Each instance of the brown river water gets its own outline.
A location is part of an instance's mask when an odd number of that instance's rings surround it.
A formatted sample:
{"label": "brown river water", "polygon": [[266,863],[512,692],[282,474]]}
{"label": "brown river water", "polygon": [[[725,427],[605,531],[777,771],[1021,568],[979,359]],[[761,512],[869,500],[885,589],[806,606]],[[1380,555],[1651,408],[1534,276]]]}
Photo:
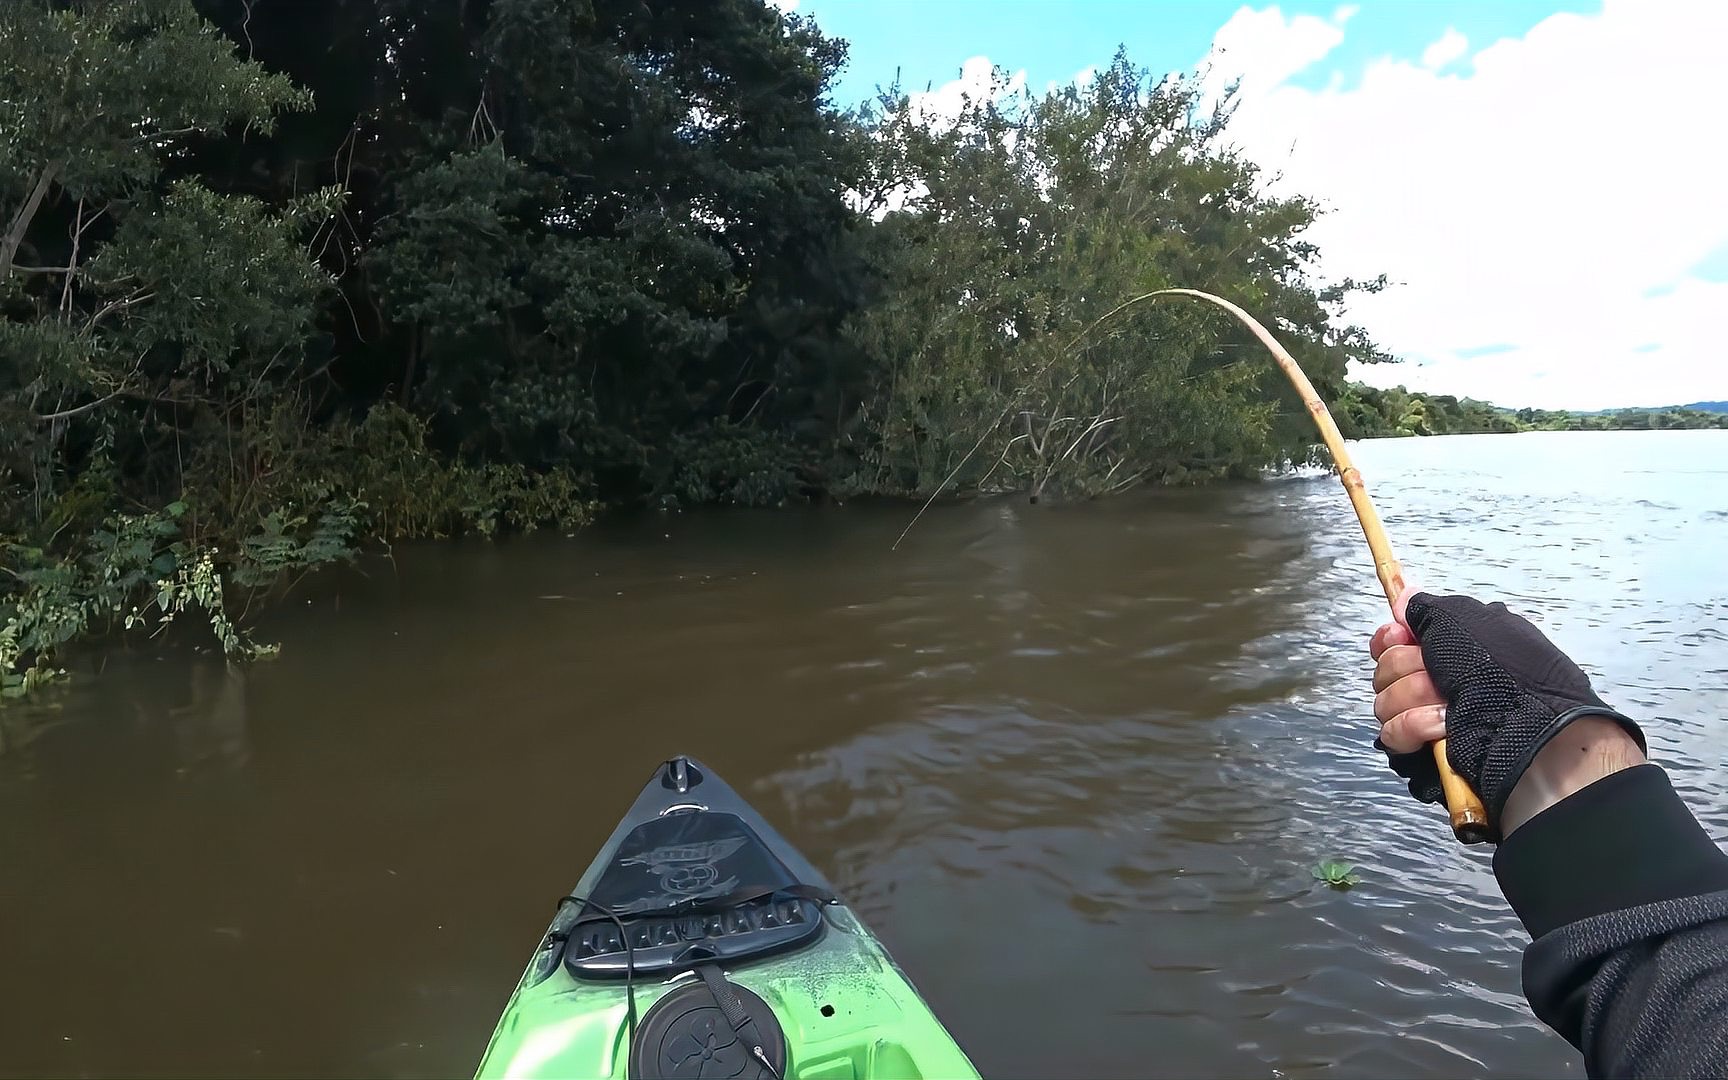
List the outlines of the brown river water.
{"label": "brown river water", "polygon": [[[1093,505],[1047,506],[1006,499],[936,507],[891,551],[911,511],[898,505],[634,517],[560,537],[409,546],[309,584],[261,623],[282,656],[243,670],[178,646],[111,653],[48,702],[0,713],[0,1072],[10,1075],[453,1076],[468,1074],[549,915],[660,758],[683,751],[707,760],[824,869],[870,921],[986,1076],[1582,1076],[1573,1051],[1531,1018],[1518,987],[1523,931],[1498,897],[1485,850],[1457,847],[1436,810],[1411,802],[1374,752],[1366,638],[1384,614],[1363,544],[1336,480],[1317,474],[1214,489],[1154,492]],[[1601,693],[1637,718],[1714,836],[1728,835],[1722,720],[1728,716],[1728,431],[1487,436],[1363,443],[1358,458],[1411,575],[1432,586],[1504,598],[1539,621],[1596,676]],[[1357,864],[1362,884],[1338,893],[1309,872],[1327,856]]]}

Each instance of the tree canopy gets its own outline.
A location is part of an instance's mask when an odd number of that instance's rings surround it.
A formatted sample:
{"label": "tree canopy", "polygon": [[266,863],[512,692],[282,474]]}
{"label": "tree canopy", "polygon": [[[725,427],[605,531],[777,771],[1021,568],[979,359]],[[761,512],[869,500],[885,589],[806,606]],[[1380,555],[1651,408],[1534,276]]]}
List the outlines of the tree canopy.
{"label": "tree canopy", "polygon": [[1335,323],[1341,301],[1357,284],[1321,287],[1310,278],[1314,249],[1302,239],[1317,211],[1307,200],[1266,196],[1256,166],[1227,146],[1228,103],[1207,110],[1193,80],[1154,80],[1121,54],[1087,86],[1062,88],[1041,97],[1010,93],[966,101],[959,115],[931,123],[903,96],[887,94],[867,117],[871,158],[863,210],[877,220],[871,246],[882,280],[880,297],[850,320],[848,334],[873,361],[877,384],[863,405],[869,433],[860,480],[865,489],[924,494],[944,485],[1098,494],[1137,484],[1242,475],[1307,454],[1314,432],[1260,346],[1214,312],[1180,303],[1116,311],[1134,296],[1178,284],[1236,297],[1277,327],[1320,388],[1340,387],[1347,362],[1384,359],[1359,329]]}

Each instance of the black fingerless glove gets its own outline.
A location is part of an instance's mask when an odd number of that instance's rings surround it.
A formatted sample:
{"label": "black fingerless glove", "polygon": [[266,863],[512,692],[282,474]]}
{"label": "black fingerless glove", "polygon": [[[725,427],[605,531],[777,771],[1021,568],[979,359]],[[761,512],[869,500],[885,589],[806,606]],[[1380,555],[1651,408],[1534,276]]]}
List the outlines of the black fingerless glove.
{"label": "black fingerless glove", "polygon": [[[1407,624],[1419,642],[1430,678],[1447,701],[1447,760],[1481,797],[1495,831],[1508,796],[1539,751],[1572,721],[1588,714],[1616,720],[1643,750],[1647,745],[1638,724],[1606,705],[1594,692],[1585,673],[1531,624],[1499,603],[1486,605],[1467,597],[1419,593],[1408,602]],[[1393,770],[1408,781],[1411,794],[1424,802],[1440,802],[1442,791],[1431,749],[1395,755],[1376,739],[1376,747],[1386,753]]]}

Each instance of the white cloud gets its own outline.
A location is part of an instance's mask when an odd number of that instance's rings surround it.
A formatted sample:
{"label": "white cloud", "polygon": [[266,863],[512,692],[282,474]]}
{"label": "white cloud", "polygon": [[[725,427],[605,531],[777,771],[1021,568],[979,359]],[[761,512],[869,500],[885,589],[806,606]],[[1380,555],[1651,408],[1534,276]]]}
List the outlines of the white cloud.
{"label": "white cloud", "polygon": [[1463,57],[1468,50],[1468,38],[1454,28],[1448,28],[1443,35],[1424,50],[1421,57],[1422,66],[1434,70],[1442,68]]}
{"label": "white cloud", "polygon": [[1499,40],[1470,55],[1462,35],[1441,37],[1417,63],[1387,58],[1370,63],[1356,85],[1306,89],[1287,81],[1328,55],[1348,33],[1346,11],[1329,20],[1242,9],[1218,32],[1209,86],[1240,75],[1244,87],[1232,137],[1288,191],[1312,195],[1330,208],[1313,232],[1328,277],[1390,275],[1392,289],[1352,300],[1349,314],[1408,363],[1363,371],[1367,380],[1491,399],[1505,404],[1584,408],[1728,397],[1728,353],[1712,326],[1728,309],[1728,282],[1706,282],[1687,273],[1709,253],[1728,245],[1728,202],[1719,195],[1728,170],[1728,141],[1719,137],[1728,73],[1717,54],[1728,33],[1728,4],[1643,0],[1607,0],[1600,15],[1552,15],[1520,38]]}
{"label": "white cloud", "polygon": [[1046,95],[1050,94],[1071,85],[1078,89],[1083,91],[1096,81],[1100,68],[1096,65],[1089,65],[1077,71],[1066,83],[1053,80],[1047,82],[1045,88]]}
{"label": "white cloud", "polygon": [[967,99],[980,101],[1004,98],[1024,91],[1027,78],[1025,70],[999,76],[996,68],[987,56],[979,55],[967,59],[962,65],[959,77],[940,86],[908,94],[913,115],[926,123],[940,123],[958,117]]}
{"label": "white cloud", "polygon": [[1244,97],[1268,92],[1329,54],[1344,40],[1346,23],[1357,10],[1354,6],[1339,8],[1329,20],[1306,14],[1286,19],[1275,5],[1260,12],[1244,6],[1214,35],[1207,84],[1219,92],[1231,81],[1240,79],[1240,92]]}

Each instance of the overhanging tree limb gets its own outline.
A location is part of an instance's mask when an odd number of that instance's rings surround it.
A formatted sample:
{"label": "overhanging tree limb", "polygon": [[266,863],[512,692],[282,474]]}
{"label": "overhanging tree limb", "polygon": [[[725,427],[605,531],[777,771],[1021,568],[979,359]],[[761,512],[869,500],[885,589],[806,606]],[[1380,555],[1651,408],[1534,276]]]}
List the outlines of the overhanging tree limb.
{"label": "overhanging tree limb", "polygon": [[123,391],[115,391],[97,400],[69,409],[43,415],[38,415],[34,418],[40,422],[53,422],[72,418],[91,411],[112,400],[122,395]]}

